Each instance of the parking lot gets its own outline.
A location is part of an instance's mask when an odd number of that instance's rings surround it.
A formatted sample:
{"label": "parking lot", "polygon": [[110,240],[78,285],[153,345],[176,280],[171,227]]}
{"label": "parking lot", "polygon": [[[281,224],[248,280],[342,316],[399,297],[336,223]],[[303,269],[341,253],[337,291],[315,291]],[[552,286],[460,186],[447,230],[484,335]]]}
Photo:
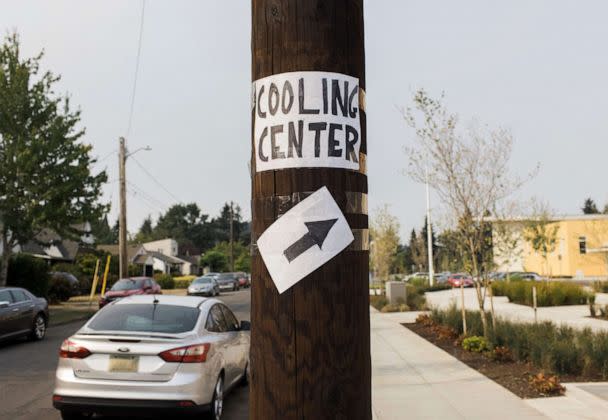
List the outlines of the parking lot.
{"label": "parking lot", "polygon": [[[49,328],[46,338],[40,342],[17,341],[0,345],[0,408],[0,419],[22,420],[29,419],[60,419],[60,413],[53,408],[51,400],[54,384],[54,377],[58,359],[58,350],[63,340],[72,334],[81,326],[83,322],[78,322],[65,325]],[[248,388],[239,387],[230,393],[225,401],[223,418],[230,419],[248,419]],[[240,320],[250,320],[250,293],[247,289],[236,292],[224,292],[219,298],[229,306]]]}

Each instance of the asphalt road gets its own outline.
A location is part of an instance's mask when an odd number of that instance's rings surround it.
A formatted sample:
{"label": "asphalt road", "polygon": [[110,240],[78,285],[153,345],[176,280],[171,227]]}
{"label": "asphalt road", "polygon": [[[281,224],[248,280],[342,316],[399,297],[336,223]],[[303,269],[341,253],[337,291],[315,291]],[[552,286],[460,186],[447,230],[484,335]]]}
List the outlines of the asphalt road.
{"label": "asphalt road", "polygon": [[[46,338],[40,342],[18,341],[0,345],[0,419],[5,420],[47,419],[52,420],[60,419],[59,412],[53,408],[51,400],[54,384],[54,377],[58,359],[58,350],[63,340],[75,332],[81,326],[82,322],[78,322],[56,327],[49,328]],[[233,392],[226,397],[224,408],[224,418],[228,420],[243,420],[248,419],[248,388],[237,387]],[[240,320],[250,320],[250,293],[248,289],[243,291],[222,293],[220,297],[235,313]],[[121,418],[112,417],[116,420]]]}

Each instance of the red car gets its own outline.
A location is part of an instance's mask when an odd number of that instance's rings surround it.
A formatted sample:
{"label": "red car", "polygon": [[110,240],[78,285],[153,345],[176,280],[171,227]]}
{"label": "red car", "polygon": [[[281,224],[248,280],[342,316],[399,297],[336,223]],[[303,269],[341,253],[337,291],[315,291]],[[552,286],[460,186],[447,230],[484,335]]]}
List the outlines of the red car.
{"label": "red car", "polygon": [[247,274],[242,272],[237,272],[235,274],[238,280],[240,288],[241,287],[246,288],[250,286],[250,282],[249,278]]}
{"label": "red car", "polygon": [[450,275],[447,281],[447,283],[453,287],[461,287],[462,284],[463,286],[464,287],[473,287],[474,283],[473,279],[470,275],[466,274],[458,273],[460,274],[454,274]]}
{"label": "red car", "polygon": [[108,291],[99,299],[99,308],[101,308],[113,301],[121,298],[133,295],[154,294],[162,294],[160,285],[157,284],[152,278],[146,277],[134,277],[132,278],[126,278],[118,280],[109,291]]}

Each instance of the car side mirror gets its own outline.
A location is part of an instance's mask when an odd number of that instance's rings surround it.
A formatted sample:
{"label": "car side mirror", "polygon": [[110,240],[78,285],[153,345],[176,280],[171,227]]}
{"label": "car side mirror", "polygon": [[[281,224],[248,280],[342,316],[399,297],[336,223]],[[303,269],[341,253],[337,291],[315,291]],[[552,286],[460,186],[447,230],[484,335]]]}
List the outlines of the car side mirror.
{"label": "car side mirror", "polygon": [[8,307],[10,304],[10,302],[6,301],[1,301],[0,304],[0,309]]}
{"label": "car side mirror", "polygon": [[240,326],[241,331],[250,331],[251,329],[251,323],[248,321],[241,321]]}

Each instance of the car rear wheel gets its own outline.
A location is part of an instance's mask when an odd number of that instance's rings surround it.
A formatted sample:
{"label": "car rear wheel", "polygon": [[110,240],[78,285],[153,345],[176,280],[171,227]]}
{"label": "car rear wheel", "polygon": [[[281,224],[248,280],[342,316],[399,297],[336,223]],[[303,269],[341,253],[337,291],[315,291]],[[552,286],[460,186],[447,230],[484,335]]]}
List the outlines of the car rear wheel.
{"label": "car rear wheel", "polygon": [[36,341],[42,340],[45,336],[47,327],[46,319],[42,314],[38,314],[34,319],[32,326],[32,329],[30,333],[30,339]]}
{"label": "car rear wheel", "polygon": [[90,419],[93,415],[89,413],[84,413],[75,411],[65,410],[61,410],[61,416],[62,420],[81,420]]}
{"label": "car rear wheel", "polygon": [[224,392],[223,381],[223,377],[220,375],[215,386],[213,397],[211,402],[211,406],[210,419],[216,420],[220,420],[223,412],[223,402]]}

